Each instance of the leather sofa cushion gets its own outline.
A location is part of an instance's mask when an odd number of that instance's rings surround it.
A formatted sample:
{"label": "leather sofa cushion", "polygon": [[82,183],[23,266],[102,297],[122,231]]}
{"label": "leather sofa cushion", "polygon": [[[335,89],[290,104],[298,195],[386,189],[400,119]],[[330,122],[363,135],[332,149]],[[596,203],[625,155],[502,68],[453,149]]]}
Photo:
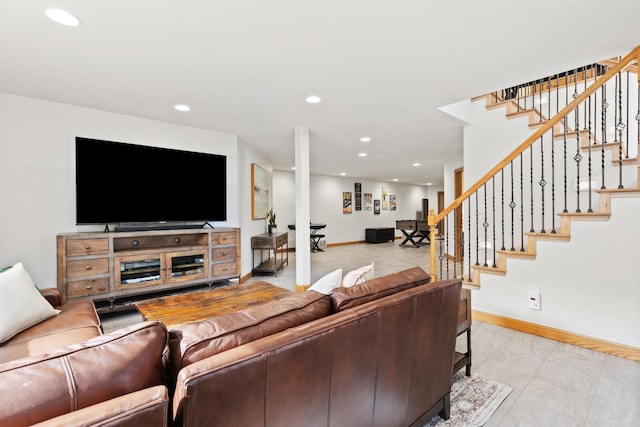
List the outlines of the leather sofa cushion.
{"label": "leather sofa cushion", "polygon": [[213,317],[202,321],[183,324],[174,330],[170,331],[169,346],[169,359],[167,365],[170,378],[175,378],[180,369],[190,364],[216,354],[249,342],[325,316],[330,315],[330,301],[328,296],[315,291],[308,291],[290,295],[277,301],[273,301],[251,307],[235,313]]}
{"label": "leather sofa cushion", "polygon": [[31,427],[73,427],[102,426],[114,427],[123,426],[166,427],[168,423],[168,394],[166,386],[155,386],[102,402],[37,424]]}
{"label": "leather sofa cushion", "polygon": [[410,288],[429,283],[432,277],[420,267],[414,267],[409,269],[396,273],[372,279],[362,283],[349,287],[341,287],[334,289],[330,295],[331,301],[331,308],[334,313],[372,301]]}
{"label": "leather sofa cushion", "polygon": [[49,354],[17,360],[0,365],[0,425],[5,426],[29,425],[39,422],[126,394],[164,383],[162,355],[166,348],[167,331],[164,325],[158,322],[142,322],[135,325],[76,344],[71,345]]}
{"label": "leather sofa cushion", "polygon": [[57,315],[41,322],[21,332],[0,346],[0,364],[18,359],[52,352],[68,345],[84,341],[102,335],[99,317],[91,300],[79,300],[55,307],[62,311]]}

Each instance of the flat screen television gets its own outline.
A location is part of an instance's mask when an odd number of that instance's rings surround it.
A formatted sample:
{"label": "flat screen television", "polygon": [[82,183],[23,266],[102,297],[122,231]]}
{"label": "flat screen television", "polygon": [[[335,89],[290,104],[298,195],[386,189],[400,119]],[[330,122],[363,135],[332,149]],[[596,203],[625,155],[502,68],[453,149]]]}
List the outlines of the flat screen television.
{"label": "flat screen television", "polygon": [[195,152],[76,137],[76,224],[139,224],[188,223],[226,220],[226,156]]}

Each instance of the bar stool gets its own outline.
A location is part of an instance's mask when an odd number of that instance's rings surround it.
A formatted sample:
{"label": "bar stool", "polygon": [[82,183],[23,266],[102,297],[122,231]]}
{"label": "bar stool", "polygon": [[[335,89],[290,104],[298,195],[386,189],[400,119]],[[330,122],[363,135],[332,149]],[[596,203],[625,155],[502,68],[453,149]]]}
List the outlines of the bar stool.
{"label": "bar stool", "polygon": [[312,252],[316,252],[318,251],[323,252],[323,251],[319,246],[319,241],[326,236],[323,234],[311,234],[310,236],[311,246],[311,250]]}

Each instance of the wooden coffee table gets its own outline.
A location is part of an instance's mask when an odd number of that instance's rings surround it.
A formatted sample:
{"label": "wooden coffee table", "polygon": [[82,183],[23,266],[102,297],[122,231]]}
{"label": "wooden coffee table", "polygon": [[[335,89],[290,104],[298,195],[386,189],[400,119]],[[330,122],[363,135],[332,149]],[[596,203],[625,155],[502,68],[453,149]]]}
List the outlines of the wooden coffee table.
{"label": "wooden coffee table", "polygon": [[208,290],[203,290],[149,300],[136,303],[136,307],[142,316],[144,320],[160,320],[170,329],[179,324],[202,320],[211,317],[236,312],[252,306],[280,299],[293,293],[292,291],[276,286],[264,281],[257,281],[240,284],[224,286]]}

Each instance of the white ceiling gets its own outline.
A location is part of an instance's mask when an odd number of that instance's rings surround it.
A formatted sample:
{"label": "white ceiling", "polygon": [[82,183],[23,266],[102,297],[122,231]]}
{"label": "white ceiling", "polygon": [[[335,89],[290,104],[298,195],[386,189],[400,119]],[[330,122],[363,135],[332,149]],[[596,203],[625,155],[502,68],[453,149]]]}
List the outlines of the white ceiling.
{"label": "white ceiling", "polygon": [[[294,162],[294,127],[305,126],[311,131],[311,172],[333,176],[345,171],[349,177],[410,183],[442,185],[442,163],[462,156],[462,123],[438,111],[437,107],[591,62],[626,53],[640,43],[638,0],[541,0],[533,2],[510,0],[463,1],[373,0],[181,0],[0,0],[0,91],[125,114],[233,133],[273,161],[274,169],[289,170]],[[49,7],[64,8],[79,17],[83,24],[75,29],[50,22],[44,12]],[[181,114],[172,108],[175,103],[188,103],[193,111]],[[304,98],[312,93],[322,97],[322,104],[309,105]],[[367,135],[373,139],[367,145],[358,140]],[[356,155],[363,150],[369,154],[365,159]]]}

